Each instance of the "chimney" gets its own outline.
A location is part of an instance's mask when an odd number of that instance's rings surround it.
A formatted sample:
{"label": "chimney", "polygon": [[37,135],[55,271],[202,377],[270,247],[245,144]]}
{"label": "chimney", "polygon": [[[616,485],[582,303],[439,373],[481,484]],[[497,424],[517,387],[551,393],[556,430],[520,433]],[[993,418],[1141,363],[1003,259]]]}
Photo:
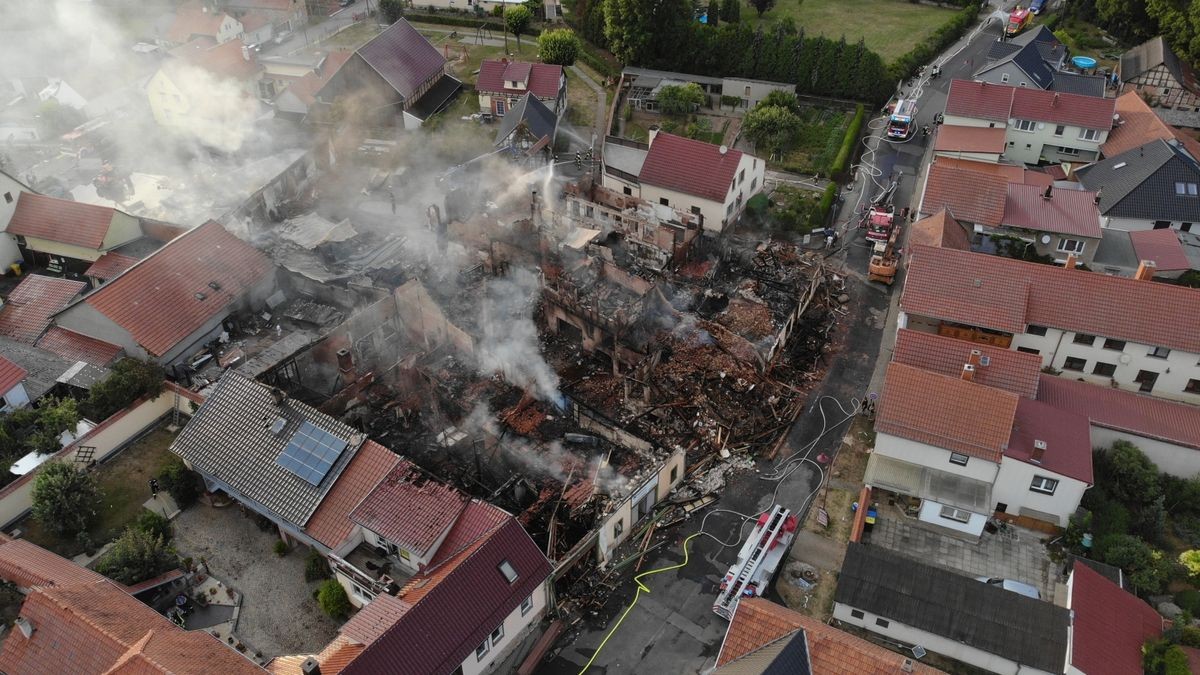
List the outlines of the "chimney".
{"label": "chimney", "polygon": [[315,657],[311,656],[302,661],[301,668],[302,675],[321,675],[320,664]]}
{"label": "chimney", "polygon": [[339,373],[344,384],[350,384],[356,380],[355,368],[352,353],[348,348],[342,348],[336,353],[338,365]]}
{"label": "chimney", "polygon": [[245,61],[251,61],[251,53],[249,47],[243,44],[241,50],[242,56]]}
{"label": "chimney", "polygon": [[16,627],[25,638],[31,638],[34,631],[34,628],[31,622],[25,617],[19,615],[14,622]]}
{"label": "chimney", "polygon": [[978,349],[972,349],[969,355],[968,364],[972,366],[979,366],[981,362],[982,352]]}
{"label": "chimney", "polygon": [[1102,198],[1102,187],[1095,192],[1094,197],[1094,202],[1097,207],[1100,203]]}
{"label": "chimney", "polygon": [[1077,262],[1076,257],[1073,253],[1069,253],[1066,260],[1064,264],[1064,269],[1071,270],[1076,269]]}
{"label": "chimney", "polygon": [[963,368],[961,377],[963,381],[973,382],[975,374],[976,369],[975,365],[967,364],[963,366]]}
{"label": "chimney", "polygon": [[1058,107],[1059,103],[1060,97],[1058,92],[1055,92],[1053,97],[1052,106],[1053,107]]}
{"label": "chimney", "polygon": [[1041,465],[1042,461],[1047,448],[1046,442],[1041,440],[1035,440],[1033,449],[1030,458],[1030,462]]}
{"label": "chimney", "polygon": [[1052,184],[1048,184],[1042,196],[1044,200],[1051,200],[1053,197],[1052,189]]}
{"label": "chimney", "polygon": [[282,407],[287,399],[285,392],[281,389],[277,387],[273,387],[271,390],[271,393],[276,405]]}
{"label": "chimney", "polygon": [[1142,260],[1140,262],[1135,275],[1135,279],[1142,280],[1149,280],[1153,279],[1156,269],[1156,263],[1151,260]]}

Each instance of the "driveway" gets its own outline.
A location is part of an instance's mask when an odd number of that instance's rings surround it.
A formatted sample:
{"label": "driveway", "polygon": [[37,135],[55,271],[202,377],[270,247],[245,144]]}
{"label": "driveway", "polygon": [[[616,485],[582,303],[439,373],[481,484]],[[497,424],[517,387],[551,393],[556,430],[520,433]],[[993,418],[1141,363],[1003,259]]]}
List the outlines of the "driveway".
{"label": "driveway", "polygon": [[280,655],[316,653],[336,635],[339,624],[322,613],[311,594],[319,584],[304,581],[304,548],[295,549],[282,559],[271,550],[278,537],[274,530],[266,532],[258,528],[253,519],[244,516],[236,505],[219,509],[197,504],[181,513],[174,521],[176,545],[181,556],[192,557],[198,564],[202,556],[206,561],[211,575],[242,594],[241,608],[235,634],[250,647],[249,652],[259,651],[267,658]]}

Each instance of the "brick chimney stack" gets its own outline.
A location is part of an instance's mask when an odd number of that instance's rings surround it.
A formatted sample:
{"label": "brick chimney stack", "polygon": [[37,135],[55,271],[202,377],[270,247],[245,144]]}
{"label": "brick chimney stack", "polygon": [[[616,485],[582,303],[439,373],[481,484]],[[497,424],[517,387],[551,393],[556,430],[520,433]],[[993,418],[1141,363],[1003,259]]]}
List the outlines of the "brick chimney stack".
{"label": "brick chimney stack", "polygon": [[969,355],[968,364],[972,366],[978,367],[981,363],[982,352],[978,349],[972,349]]}
{"label": "brick chimney stack", "polygon": [[1037,464],[1041,464],[1048,446],[1045,441],[1039,440],[1035,440],[1033,449],[1030,457],[1030,461]]}
{"label": "brick chimney stack", "polygon": [[1077,260],[1075,254],[1069,253],[1066,260],[1064,264],[1064,269],[1071,270],[1076,269],[1077,264]]}
{"label": "brick chimney stack", "polygon": [[1141,260],[1134,277],[1139,280],[1152,280],[1156,271],[1156,263],[1151,260]]}
{"label": "brick chimney stack", "polygon": [[971,364],[966,364],[963,368],[961,377],[963,381],[973,382],[976,370],[976,366]]}

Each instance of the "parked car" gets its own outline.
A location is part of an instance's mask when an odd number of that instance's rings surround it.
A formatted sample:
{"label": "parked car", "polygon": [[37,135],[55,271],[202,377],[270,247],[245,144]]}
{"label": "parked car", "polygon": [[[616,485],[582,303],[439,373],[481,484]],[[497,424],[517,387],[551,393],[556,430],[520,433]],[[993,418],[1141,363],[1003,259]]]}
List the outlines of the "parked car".
{"label": "parked car", "polygon": [[978,581],[991,585],[1035,599],[1040,600],[1041,598],[1040,591],[1035,587],[1029,584],[1009,579],[981,576],[974,578]]}

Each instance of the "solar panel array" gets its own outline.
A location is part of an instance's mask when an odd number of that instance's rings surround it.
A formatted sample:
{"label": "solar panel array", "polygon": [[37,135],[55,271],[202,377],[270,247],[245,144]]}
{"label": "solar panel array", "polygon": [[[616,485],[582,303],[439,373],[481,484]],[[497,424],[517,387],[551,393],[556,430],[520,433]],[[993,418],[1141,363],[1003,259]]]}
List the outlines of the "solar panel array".
{"label": "solar panel array", "polygon": [[314,486],[319,484],[348,445],[346,441],[305,421],[299,427],[277,460],[278,464]]}

